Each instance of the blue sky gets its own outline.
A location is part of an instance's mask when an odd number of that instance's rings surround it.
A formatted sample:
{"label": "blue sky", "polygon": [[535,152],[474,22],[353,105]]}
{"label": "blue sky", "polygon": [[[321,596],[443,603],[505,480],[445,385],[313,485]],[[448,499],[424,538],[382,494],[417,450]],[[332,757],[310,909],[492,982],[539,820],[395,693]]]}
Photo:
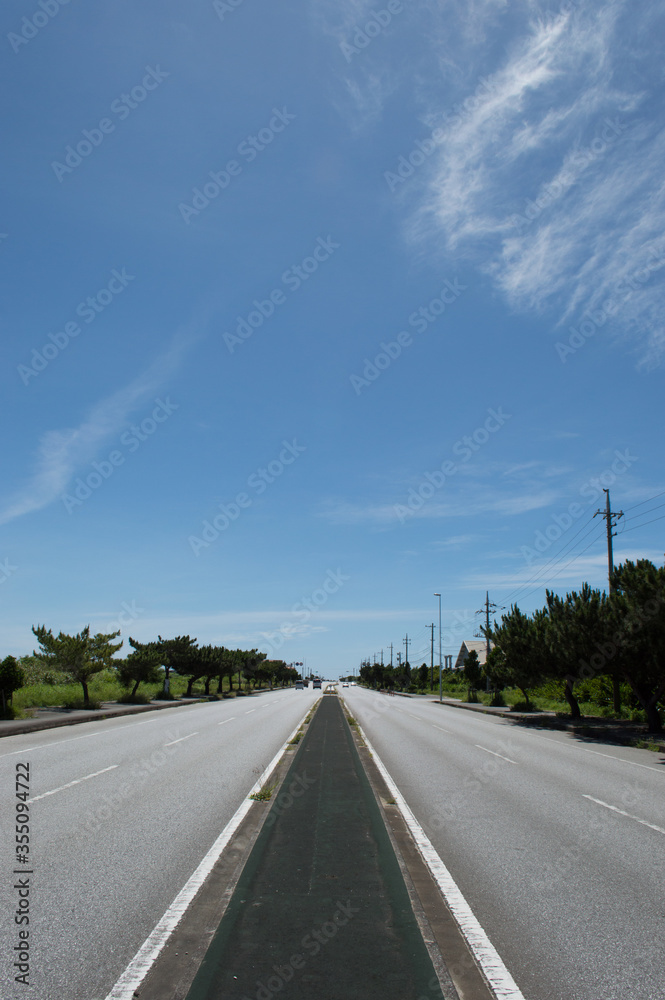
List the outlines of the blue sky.
{"label": "blue sky", "polygon": [[603,486],[620,512],[614,557],[663,559],[665,500],[662,432],[665,230],[662,36],[665,2],[486,0],[367,3],[355,0],[114,3],[7,0],[2,13],[3,204],[0,232],[4,473],[0,490],[2,655],[31,652],[33,623],[65,631],[116,629],[140,639],[188,633],[205,643],[253,647],[333,676],[410,639],[411,662],[429,659],[429,623],[438,621],[437,590],[442,596],[444,653],[473,636],[486,591],[498,605],[543,606],[546,590],[606,584]]}

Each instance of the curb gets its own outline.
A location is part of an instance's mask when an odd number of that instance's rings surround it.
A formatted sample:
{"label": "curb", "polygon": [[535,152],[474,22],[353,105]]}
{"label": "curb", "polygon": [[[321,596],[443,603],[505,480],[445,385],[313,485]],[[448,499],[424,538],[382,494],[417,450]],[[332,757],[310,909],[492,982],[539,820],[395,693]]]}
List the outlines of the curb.
{"label": "curb", "polygon": [[207,702],[207,699],[193,699],[184,702],[176,701],[158,705],[133,706],[119,707],[117,711],[113,709],[105,709],[85,711],[60,719],[49,719],[3,720],[0,724],[0,738],[17,735],[28,734],[39,731],[90,722],[166,709],[184,707],[189,705]]}

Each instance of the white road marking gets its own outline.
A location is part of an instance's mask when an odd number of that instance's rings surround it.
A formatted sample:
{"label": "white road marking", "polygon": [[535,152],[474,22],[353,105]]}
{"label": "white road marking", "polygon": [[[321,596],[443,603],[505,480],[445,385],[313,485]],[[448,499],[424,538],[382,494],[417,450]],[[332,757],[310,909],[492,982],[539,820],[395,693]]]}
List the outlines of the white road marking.
{"label": "white road marking", "polygon": [[99,771],[75,780],[57,788],[27,800],[30,804],[61,791],[72,787],[80,783],[105,773],[118,767],[120,765],[113,765]]}
{"label": "white road marking", "polygon": [[[359,727],[362,736],[392,794],[431,873],[438,885],[468,944],[498,1000],[525,1000],[523,995],[447,869],[409,807],[363,730]],[[109,996],[106,1000],[117,1000]]]}
{"label": "white road marking", "polygon": [[622,762],[654,771],[661,774],[665,773],[662,768],[656,768],[649,765],[645,765],[640,763],[597,751],[594,751],[584,747],[572,746],[563,741],[541,736],[537,734],[530,734],[535,738],[554,743],[566,749],[576,750],[602,756],[612,760]]}
{"label": "white road marking", "polygon": [[207,878],[227,845],[254,803],[249,796],[260,791],[304,721],[306,713],[278,751],[268,766],[250,790],[247,796],[190,878],[136,954],[107,996],[105,1000],[131,1000],[150,970],[192,901]]}
{"label": "white road marking", "polygon": [[184,737],[177,739],[166,744],[163,746],[171,746],[188,739],[193,736],[198,734],[198,732],[194,732]]}
{"label": "white road marking", "polygon": [[475,746],[485,751],[486,752],[498,757],[512,764],[518,763],[513,760],[480,745],[476,744]]}
{"label": "white road marking", "polygon": [[435,728],[446,733],[451,733],[448,730],[438,726],[434,724],[432,724],[434,729]]}
{"label": "white road marking", "polygon": [[244,713],[245,714],[253,714],[251,713],[257,710],[249,710]]}
{"label": "white road marking", "polygon": [[411,713],[407,712],[406,714],[407,714],[412,718],[418,720],[416,721],[421,721],[420,717],[417,716]]}
{"label": "white road marking", "polygon": [[589,795],[584,795],[583,797],[605,808],[637,822],[655,831],[665,835],[665,829],[624,811],[601,800],[599,800]]}
{"label": "white road marking", "polygon": [[219,723],[218,724],[218,725],[222,725],[226,724],[231,721],[232,721],[237,717],[231,717]]}

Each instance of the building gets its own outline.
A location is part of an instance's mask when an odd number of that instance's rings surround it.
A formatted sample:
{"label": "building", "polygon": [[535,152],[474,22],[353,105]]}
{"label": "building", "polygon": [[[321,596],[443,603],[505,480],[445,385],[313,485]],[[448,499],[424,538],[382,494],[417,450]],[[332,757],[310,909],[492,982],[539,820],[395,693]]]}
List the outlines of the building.
{"label": "building", "polygon": [[462,642],[457,658],[454,664],[454,669],[462,669],[469,653],[475,650],[478,656],[478,659],[481,666],[485,664],[487,655],[486,640],[482,639],[476,640],[466,640]]}

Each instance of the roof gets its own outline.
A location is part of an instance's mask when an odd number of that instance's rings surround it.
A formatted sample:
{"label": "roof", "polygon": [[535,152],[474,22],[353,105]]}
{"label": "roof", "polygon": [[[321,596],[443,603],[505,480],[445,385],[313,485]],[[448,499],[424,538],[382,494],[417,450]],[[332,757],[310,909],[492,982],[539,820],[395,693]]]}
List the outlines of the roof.
{"label": "roof", "polygon": [[464,640],[461,645],[457,658],[454,665],[454,669],[461,669],[467,657],[471,651],[476,651],[480,664],[484,665],[486,658],[486,641],[483,639],[475,639],[473,640]]}

